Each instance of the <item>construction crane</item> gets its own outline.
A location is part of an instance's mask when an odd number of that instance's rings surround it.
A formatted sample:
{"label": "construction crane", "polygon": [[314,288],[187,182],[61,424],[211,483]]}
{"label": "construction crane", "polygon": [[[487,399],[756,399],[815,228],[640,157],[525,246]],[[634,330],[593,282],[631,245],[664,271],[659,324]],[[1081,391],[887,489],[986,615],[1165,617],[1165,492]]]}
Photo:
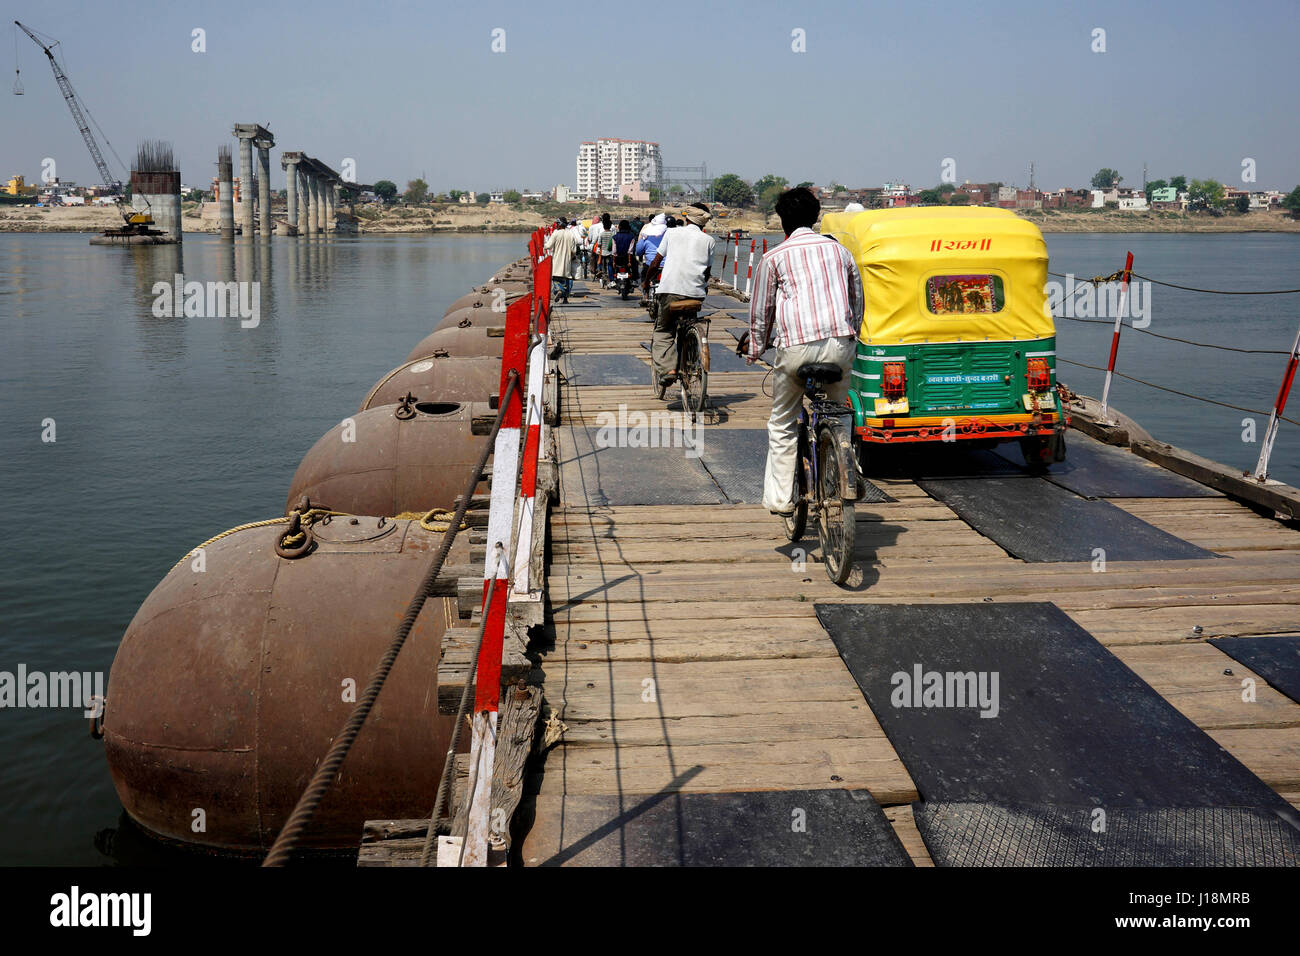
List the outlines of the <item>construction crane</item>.
{"label": "construction crane", "polygon": [[[119,209],[127,226],[143,230],[154,222],[150,213],[127,213],[122,197],[123,186],[121,181],[113,176],[87,121],[88,110],[83,109],[80,99],[52,50],[57,41],[48,45],[35,33],[16,19],[13,23],[30,37],[42,50],[48,59],[58,85],[96,166],[101,180],[118,199]],[[17,80],[15,92],[21,92],[21,81]]]}

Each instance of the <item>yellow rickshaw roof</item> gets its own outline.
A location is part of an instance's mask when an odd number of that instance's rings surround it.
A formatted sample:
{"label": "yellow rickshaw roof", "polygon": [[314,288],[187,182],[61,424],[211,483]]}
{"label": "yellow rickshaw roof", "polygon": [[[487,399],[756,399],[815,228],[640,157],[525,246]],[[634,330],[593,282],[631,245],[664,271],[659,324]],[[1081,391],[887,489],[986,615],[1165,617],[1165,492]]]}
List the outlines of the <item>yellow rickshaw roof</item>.
{"label": "yellow rickshaw roof", "polygon": [[[860,336],[865,343],[880,345],[1036,339],[1054,335],[1054,325],[1046,304],[1047,250],[1039,228],[1008,210],[997,208],[936,206],[826,214],[822,219],[821,232],[835,237],[852,253],[862,277],[866,302]],[[1005,297],[998,312],[935,312],[928,287],[931,278],[944,277],[966,281],[976,276],[995,276]]]}

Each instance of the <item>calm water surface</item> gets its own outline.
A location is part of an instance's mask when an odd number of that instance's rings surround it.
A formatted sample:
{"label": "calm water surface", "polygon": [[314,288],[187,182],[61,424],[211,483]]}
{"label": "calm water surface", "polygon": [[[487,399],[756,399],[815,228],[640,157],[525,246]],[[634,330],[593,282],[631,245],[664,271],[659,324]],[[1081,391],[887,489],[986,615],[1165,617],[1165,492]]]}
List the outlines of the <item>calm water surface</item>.
{"label": "calm water surface", "polygon": [[[278,514],[299,459],[319,436],[355,409],[372,384],[404,358],[454,300],[524,251],[525,237],[416,236],[234,245],[193,235],[180,248],[92,249],[84,235],[0,235],[0,383],[6,395],[0,420],[0,482],[15,532],[0,554],[0,671],[108,671],[119,639],[141,602],[180,556],[221,529]],[[0,864],[110,864],[151,858],[121,827],[121,813],[99,744],[89,739],[79,710],[0,709]],[[1300,237],[1289,235],[1175,236],[1049,235],[1053,271],[1087,276],[1114,272],[1132,249],[1138,272],[1187,285],[1247,289],[1300,287]],[[1282,374],[1285,358],[1206,351],[1125,331],[1118,367],[1139,377],[1241,406],[1268,410]],[[1300,322],[1300,296],[1231,298],[1156,288],[1152,297],[1152,331],[1238,346],[1287,350]],[[1111,399],[1159,438],[1243,468],[1253,465],[1259,446],[1242,442],[1242,413],[1196,403],[1119,380]],[[236,319],[159,319],[152,314],[153,284],[182,270],[188,280],[250,280],[262,283],[261,323],[244,330]],[[1060,321],[1059,355],[1094,365],[1105,364],[1110,332],[1104,326]],[[1277,478],[1300,484],[1300,430],[1284,424],[1272,470]],[[1101,375],[1061,363],[1058,376],[1078,391],[1099,395]],[[44,419],[55,419],[57,442],[40,441]]]}

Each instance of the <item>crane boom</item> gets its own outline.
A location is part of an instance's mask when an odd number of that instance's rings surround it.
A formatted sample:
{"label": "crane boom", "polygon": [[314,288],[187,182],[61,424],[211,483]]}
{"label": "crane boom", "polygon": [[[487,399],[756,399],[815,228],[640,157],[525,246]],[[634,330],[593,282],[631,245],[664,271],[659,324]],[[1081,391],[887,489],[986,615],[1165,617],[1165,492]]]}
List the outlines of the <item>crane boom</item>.
{"label": "crane boom", "polygon": [[45,44],[27,27],[15,19],[14,23],[26,33],[43,51],[48,58],[56,80],[87,147],[96,165],[102,181],[116,192],[121,192],[121,182],[113,177],[91,130],[79,103],[79,99],[69,79],[60,66],[50,47]]}

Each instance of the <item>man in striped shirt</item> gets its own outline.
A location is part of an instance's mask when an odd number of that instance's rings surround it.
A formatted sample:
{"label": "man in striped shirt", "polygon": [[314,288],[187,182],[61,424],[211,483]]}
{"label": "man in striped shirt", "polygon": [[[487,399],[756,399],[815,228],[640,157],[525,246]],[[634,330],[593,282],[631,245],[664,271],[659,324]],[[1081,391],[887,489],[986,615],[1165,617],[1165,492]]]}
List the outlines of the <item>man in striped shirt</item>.
{"label": "man in striped shirt", "polygon": [[826,387],[830,400],[845,403],[864,305],[863,285],[857,266],[848,250],[831,237],[819,235],[811,230],[820,213],[820,203],[808,189],[796,187],[780,195],[775,207],[787,238],[761,260],[750,308],[750,327],[746,357],[751,365],[769,345],[775,346],[773,404],[768,426],[769,446],[765,476],[764,505],[775,514],[792,514],[797,447],[798,420],[804,385],[795,375],[801,365],[811,362],[833,363],[844,369],[841,381]]}

